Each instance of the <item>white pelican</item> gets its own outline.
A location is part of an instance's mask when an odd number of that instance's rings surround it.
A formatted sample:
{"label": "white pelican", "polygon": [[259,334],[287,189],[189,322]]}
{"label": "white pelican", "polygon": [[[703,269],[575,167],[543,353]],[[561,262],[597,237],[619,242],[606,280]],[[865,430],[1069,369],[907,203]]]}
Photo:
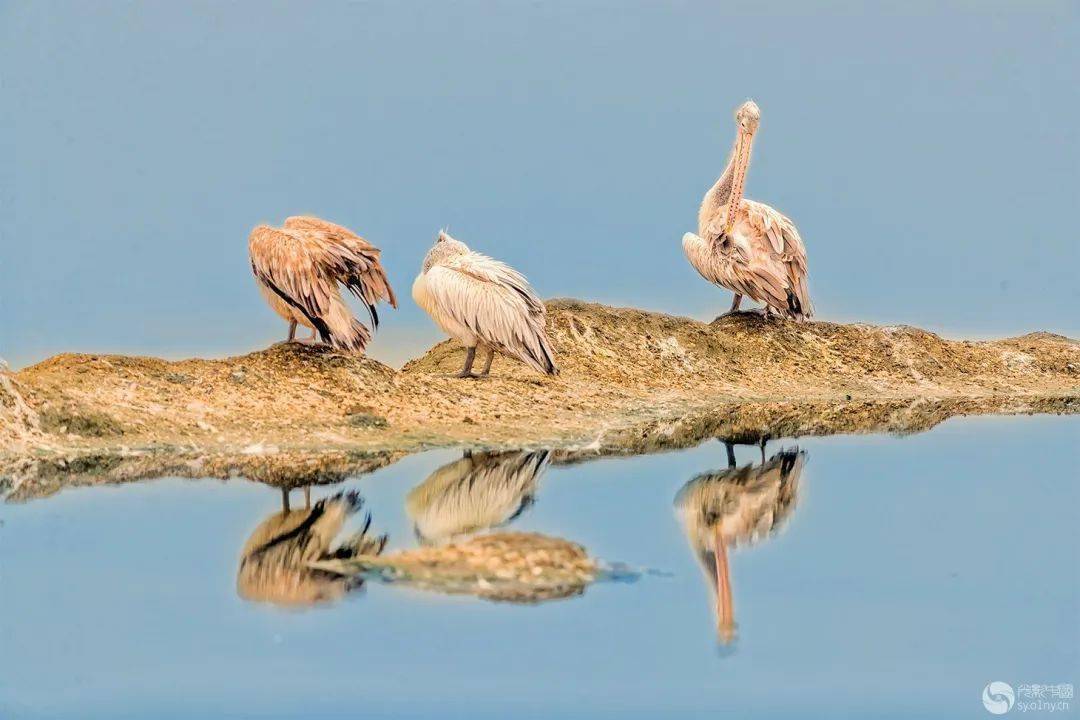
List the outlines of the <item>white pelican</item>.
{"label": "white pelican", "polygon": [[721,176],[703,198],[699,213],[697,234],[686,233],[683,238],[683,248],[690,263],[708,281],[731,290],[735,293],[729,313],[736,312],[744,295],[764,304],[764,315],[767,319],[772,311],[782,317],[804,320],[813,314],[806,283],[807,261],[804,245],[792,221],[768,205],[744,199],[743,192],[754,137],[761,115],[755,102],[747,101],[736,112],[737,133],[731,156]]}
{"label": "white pelican", "polygon": [[729,548],[752,544],[772,535],[793,511],[798,495],[800,478],[805,462],[805,452],[794,449],[781,451],[758,466],[735,467],[733,453],[728,445],[729,469],[717,472],[703,473],[690,480],[677,494],[675,502],[690,543],[716,595],[717,630],[720,642],[726,645],[735,639],[736,630],[728,553]]}
{"label": "white pelican", "polygon": [[466,451],[463,457],[437,469],[422,483],[411,490],[406,498],[406,512],[413,521],[417,538],[424,544],[441,544],[507,524],[516,518],[533,503],[539,478],[547,465],[549,452],[541,451],[477,452]]}
{"label": "white pelican", "polygon": [[318,336],[327,344],[342,350],[363,351],[371,336],[370,331],[352,315],[339,290],[339,282],[366,304],[374,330],[379,325],[375,304],[381,299],[396,308],[396,299],[380,261],[380,250],[346,228],[315,217],[296,216],[287,218],[281,229],[260,224],[249,236],[249,251],[252,269],[260,289],[270,306],[289,323],[288,341],[294,341],[297,324],[312,329],[311,343]]}
{"label": "white pelican", "polygon": [[339,493],[303,510],[288,510],[287,491],[282,490],[283,509],[266,520],[255,529],[242,550],[237,580],[238,594],[245,599],[289,606],[310,605],[339,599],[362,584],[361,578],[310,568],[308,563],[331,559],[348,559],[358,555],[379,555],[385,546],[386,536],[373,537],[367,534],[372,520],[368,515],[361,529],[333,548],[333,543],[348,518],[360,509],[362,502],[357,492]]}
{"label": "white pelican", "polygon": [[[540,372],[553,375],[558,373],[546,332],[546,309],[523,275],[505,264],[473,250],[441,230],[434,245],[427,254],[412,289],[413,298],[448,335],[459,340],[467,349],[464,367],[457,377],[483,377],[489,374],[495,350],[516,358]],[[471,372],[478,344],[489,352],[484,367],[479,376]]]}

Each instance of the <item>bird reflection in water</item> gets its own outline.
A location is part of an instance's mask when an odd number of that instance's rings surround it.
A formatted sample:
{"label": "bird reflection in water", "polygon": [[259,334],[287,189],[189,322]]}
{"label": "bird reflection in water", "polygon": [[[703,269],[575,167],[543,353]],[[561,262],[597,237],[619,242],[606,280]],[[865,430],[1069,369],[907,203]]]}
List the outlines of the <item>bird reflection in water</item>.
{"label": "bird reflection in water", "polygon": [[406,512],[413,522],[417,539],[424,545],[443,544],[510,523],[534,502],[539,478],[548,464],[549,452],[545,450],[501,452],[466,452],[462,458],[437,469],[422,483],[413,489],[406,498]]}
{"label": "bird reflection in water", "polygon": [[727,443],[729,467],[725,470],[700,474],[683,486],[676,496],[675,505],[682,521],[690,543],[715,594],[717,629],[720,644],[727,646],[736,639],[736,631],[728,552],[738,547],[751,545],[774,534],[794,509],[799,491],[799,480],[805,464],[806,453],[796,448],[784,449],[764,461],[764,442],[761,446],[763,462],[736,467],[732,443]]}
{"label": "bird reflection in water", "polygon": [[369,534],[371,519],[367,514],[360,530],[336,542],[347,520],[361,509],[362,501],[358,493],[352,491],[339,493],[310,504],[309,490],[305,490],[305,509],[290,510],[287,490],[282,490],[282,509],[263,521],[253,532],[242,550],[237,579],[238,594],[244,599],[284,606],[301,607],[337,601],[363,584],[363,578],[310,567],[311,563],[333,559],[346,560],[360,555],[373,556],[382,552],[388,538]]}
{"label": "bird reflection in water", "polygon": [[613,574],[576,543],[535,533],[500,530],[532,504],[541,474],[548,464],[548,451],[466,452],[462,458],[441,467],[410,492],[405,503],[421,548],[396,550],[377,557],[357,556],[351,559],[316,562],[315,567],[374,578],[386,582],[447,595],[469,595],[492,601],[529,604],[581,595],[590,583]]}

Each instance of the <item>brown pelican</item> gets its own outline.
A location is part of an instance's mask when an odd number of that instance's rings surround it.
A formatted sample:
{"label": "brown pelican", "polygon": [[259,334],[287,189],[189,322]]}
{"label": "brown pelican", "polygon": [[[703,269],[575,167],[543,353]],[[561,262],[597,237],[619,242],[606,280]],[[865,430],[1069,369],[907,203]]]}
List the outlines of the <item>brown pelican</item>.
{"label": "brown pelican", "polygon": [[[489,373],[495,351],[517,358],[539,372],[554,375],[558,373],[546,332],[546,309],[523,275],[505,264],[470,249],[444,232],[440,232],[434,245],[427,254],[412,289],[413,298],[448,335],[459,340],[467,349],[464,367],[458,376],[465,378],[485,376]],[[484,368],[479,376],[472,373],[477,345],[484,347],[488,353]]]}
{"label": "brown pelican", "polygon": [[361,578],[308,567],[309,563],[333,559],[338,560],[350,559],[358,555],[375,556],[383,551],[387,536],[373,537],[368,534],[371,520],[369,515],[360,530],[332,547],[346,520],[360,509],[362,501],[356,492],[339,493],[302,510],[289,510],[287,491],[282,490],[283,509],[266,520],[255,529],[242,550],[237,580],[238,593],[244,599],[288,606],[303,606],[338,600],[362,584]]}
{"label": "brown pelican", "polygon": [[735,292],[730,312],[736,312],[744,295],[765,305],[763,312],[766,318],[772,313],[799,320],[809,318],[813,312],[807,289],[807,260],[804,245],[792,221],[768,205],[744,199],[743,192],[754,136],[758,128],[760,113],[756,104],[748,100],[736,112],[737,133],[730,159],[721,176],[705,195],[699,211],[697,234],[686,233],[683,238],[684,251],[691,264],[706,280]]}
{"label": "brown pelican", "polygon": [[729,458],[730,467],[722,471],[701,474],[689,481],[677,494],[675,502],[690,543],[716,595],[717,631],[721,644],[729,644],[735,637],[735,624],[728,555],[729,548],[752,544],[772,534],[791,513],[795,505],[800,477],[805,463],[805,453],[796,449],[782,451],[756,467],[749,465],[737,468]]}
{"label": "brown pelican", "polygon": [[293,341],[298,323],[312,330],[311,343],[318,336],[325,343],[342,350],[362,351],[371,338],[370,330],[352,315],[338,288],[339,282],[366,304],[374,330],[379,325],[376,304],[381,299],[396,308],[396,299],[380,261],[380,250],[348,229],[315,217],[295,216],[287,218],[282,228],[260,225],[253,230],[249,238],[249,252],[252,269],[260,289],[270,306],[289,323],[288,341]]}
{"label": "brown pelican", "polygon": [[417,537],[423,544],[440,544],[506,524],[514,519],[533,503],[539,478],[547,464],[549,452],[545,451],[518,451],[491,453],[467,451],[463,457],[437,469],[422,483],[410,491],[406,499],[406,512],[413,521]]}

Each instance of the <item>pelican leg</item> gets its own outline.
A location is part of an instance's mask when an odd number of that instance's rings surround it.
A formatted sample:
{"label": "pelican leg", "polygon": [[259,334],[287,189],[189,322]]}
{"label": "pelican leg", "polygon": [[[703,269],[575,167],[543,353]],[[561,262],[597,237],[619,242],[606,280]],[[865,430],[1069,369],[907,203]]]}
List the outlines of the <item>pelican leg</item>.
{"label": "pelican leg", "polygon": [[488,354],[485,362],[484,367],[480,374],[480,377],[487,377],[490,373],[492,365],[495,352],[492,347],[487,348]]}
{"label": "pelican leg", "polygon": [[721,314],[719,317],[726,317],[738,313],[739,309],[743,296],[741,293],[736,293],[733,298],[732,304],[730,308],[727,312]]}
{"label": "pelican leg", "polygon": [[475,346],[467,348],[464,367],[456,376],[460,378],[473,378],[477,377],[472,371],[472,367],[475,359],[476,347]]}
{"label": "pelican leg", "polygon": [[767,436],[763,436],[760,440],[761,463],[764,464],[766,461],[765,452],[766,450]]}
{"label": "pelican leg", "polygon": [[289,327],[288,334],[286,342],[290,342],[294,341],[296,333],[297,324],[298,323],[294,320],[289,323]]}
{"label": "pelican leg", "polygon": [[312,346],[321,344],[321,342],[318,338],[318,329],[312,328],[310,337],[301,339],[289,339],[293,342],[304,345]]}
{"label": "pelican leg", "polygon": [[730,440],[724,440],[726,450],[728,465],[729,468],[736,468],[736,459],[734,451],[734,443]]}

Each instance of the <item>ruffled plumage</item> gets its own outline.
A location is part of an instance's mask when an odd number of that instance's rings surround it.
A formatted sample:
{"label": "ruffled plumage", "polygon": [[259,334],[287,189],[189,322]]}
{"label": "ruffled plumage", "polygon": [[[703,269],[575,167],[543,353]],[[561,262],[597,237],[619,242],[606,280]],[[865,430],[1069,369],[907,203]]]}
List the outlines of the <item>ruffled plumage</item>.
{"label": "ruffled plumage", "polygon": [[522,274],[505,264],[468,248],[462,243],[447,236],[433,248],[413,286],[413,299],[448,333],[470,348],[481,344],[520,360],[539,372],[557,375],[553,352],[546,334],[546,308]]}
{"label": "ruffled plumage", "polygon": [[380,261],[380,250],[345,228],[317,218],[299,216],[288,218],[281,229],[260,224],[249,236],[249,251],[253,273],[264,295],[275,311],[285,319],[316,330],[324,342],[342,350],[363,351],[370,339],[372,332],[352,315],[338,288],[339,283],[364,302],[370,315],[372,330],[378,327],[377,302],[384,301],[396,308],[396,299]]}

